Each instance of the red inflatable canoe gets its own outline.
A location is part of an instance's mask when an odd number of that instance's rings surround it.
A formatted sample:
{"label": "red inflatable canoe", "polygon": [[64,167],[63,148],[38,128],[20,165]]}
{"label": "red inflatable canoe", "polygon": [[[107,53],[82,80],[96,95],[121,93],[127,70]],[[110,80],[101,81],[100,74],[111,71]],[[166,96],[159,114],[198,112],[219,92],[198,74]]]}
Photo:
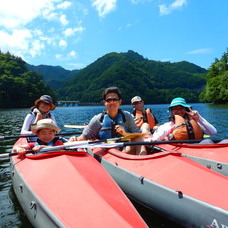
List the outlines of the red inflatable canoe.
{"label": "red inflatable canoe", "polygon": [[220,144],[214,143],[216,144],[179,144],[181,143],[175,144],[157,144],[155,148],[159,150],[159,148],[162,150],[173,150],[181,153],[182,155],[183,156],[188,157],[197,162],[207,167],[208,168],[220,173],[226,176],[228,176],[228,143]]}
{"label": "red inflatable canoe", "polygon": [[[106,171],[95,159],[83,151],[65,152],[63,151],[59,153],[51,153],[36,155],[26,155],[25,159],[18,156],[11,156],[11,168],[13,187],[17,197],[28,218],[34,227],[90,227],[107,227],[111,228],[122,227],[147,227],[136,210],[128,199]],[[16,144],[26,144],[26,139],[20,138]]]}
{"label": "red inflatable canoe", "polygon": [[95,157],[100,162],[129,197],[135,200],[148,208],[161,214],[171,220],[186,227],[228,227],[228,199],[227,195],[228,189],[228,179],[227,177],[209,169],[194,161],[188,158],[184,157],[179,153],[172,150],[160,152],[148,155],[133,155],[125,154],[124,151],[120,151],[115,148],[106,149],[98,148],[88,148],[88,152]]}

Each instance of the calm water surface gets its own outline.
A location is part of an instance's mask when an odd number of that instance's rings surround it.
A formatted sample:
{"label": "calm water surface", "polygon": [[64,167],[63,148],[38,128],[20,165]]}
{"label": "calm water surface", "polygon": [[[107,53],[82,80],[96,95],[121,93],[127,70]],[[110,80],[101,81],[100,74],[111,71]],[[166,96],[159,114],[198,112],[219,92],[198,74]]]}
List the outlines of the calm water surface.
{"label": "calm water surface", "polygon": [[[10,163],[8,158],[0,158],[0,228],[7,227],[31,227],[31,226],[19,204],[12,190],[10,174]],[[82,125],[87,122],[96,114],[100,113],[104,109],[103,105],[98,107],[58,107],[53,112],[56,118],[57,122],[63,133],[74,131],[71,129],[64,128],[63,125],[70,124]],[[199,111],[199,113],[217,128],[218,134],[213,138],[228,138],[228,105],[197,104],[192,104],[193,108]],[[29,109],[13,109],[11,110],[0,110],[0,135],[7,136],[19,135],[24,118],[29,111]],[[178,227],[160,216],[152,213],[137,205],[136,207],[150,227],[160,227],[167,228],[172,226]],[[146,105],[152,109],[156,117],[161,124],[167,121],[169,114],[167,110],[168,105]],[[12,146],[16,140],[12,139],[13,140],[0,140],[0,153],[10,153]],[[122,106],[122,109],[132,111],[131,106]]]}

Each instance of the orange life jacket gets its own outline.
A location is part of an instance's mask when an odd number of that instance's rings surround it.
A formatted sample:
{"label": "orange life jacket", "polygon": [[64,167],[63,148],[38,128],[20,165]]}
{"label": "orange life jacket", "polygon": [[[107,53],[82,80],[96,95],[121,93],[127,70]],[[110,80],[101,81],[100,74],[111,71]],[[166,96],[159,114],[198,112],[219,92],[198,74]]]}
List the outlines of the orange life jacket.
{"label": "orange life jacket", "polygon": [[135,121],[136,125],[140,128],[144,122],[147,122],[152,130],[155,125],[156,125],[155,120],[155,119],[149,108],[147,108],[146,111],[146,118],[144,117],[142,112],[137,110],[136,109],[134,113],[135,117]]}
{"label": "orange life jacket", "polygon": [[176,115],[174,116],[176,128],[174,130],[172,134],[173,134],[174,139],[179,140],[197,139],[202,139],[203,137],[203,132],[201,128],[195,120],[193,119],[188,120],[178,115]]}

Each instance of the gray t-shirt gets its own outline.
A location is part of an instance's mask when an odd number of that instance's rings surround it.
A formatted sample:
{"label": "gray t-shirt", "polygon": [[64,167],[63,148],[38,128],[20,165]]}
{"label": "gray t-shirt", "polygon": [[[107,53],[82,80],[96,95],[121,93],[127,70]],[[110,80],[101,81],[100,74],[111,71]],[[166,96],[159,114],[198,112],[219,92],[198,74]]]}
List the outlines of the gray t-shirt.
{"label": "gray t-shirt", "polygon": [[[82,135],[87,139],[90,140],[99,138],[99,136],[98,134],[102,126],[102,124],[100,121],[100,119],[102,115],[102,113],[99,114],[94,116],[90,121],[88,125],[83,131]],[[126,132],[131,133],[140,132],[140,130],[136,125],[134,120],[130,112],[121,110],[122,111],[124,115],[126,120],[124,123],[124,127],[126,131]]]}

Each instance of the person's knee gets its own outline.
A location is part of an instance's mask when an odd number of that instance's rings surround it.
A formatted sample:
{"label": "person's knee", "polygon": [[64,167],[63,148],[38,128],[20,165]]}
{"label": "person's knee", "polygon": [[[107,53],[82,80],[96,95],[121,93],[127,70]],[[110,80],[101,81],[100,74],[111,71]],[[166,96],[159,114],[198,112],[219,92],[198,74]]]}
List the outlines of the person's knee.
{"label": "person's knee", "polygon": [[228,139],[224,139],[222,140],[217,144],[228,144]]}
{"label": "person's knee", "polygon": [[214,144],[214,142],[210,139],[204,139],[198,144]]}
{"label": "person's knee", "polygon": [[143,123],[141,127],[142,128],[140,128],[142,133],[146,133],[150,134],[150,127],[148,123]]}

